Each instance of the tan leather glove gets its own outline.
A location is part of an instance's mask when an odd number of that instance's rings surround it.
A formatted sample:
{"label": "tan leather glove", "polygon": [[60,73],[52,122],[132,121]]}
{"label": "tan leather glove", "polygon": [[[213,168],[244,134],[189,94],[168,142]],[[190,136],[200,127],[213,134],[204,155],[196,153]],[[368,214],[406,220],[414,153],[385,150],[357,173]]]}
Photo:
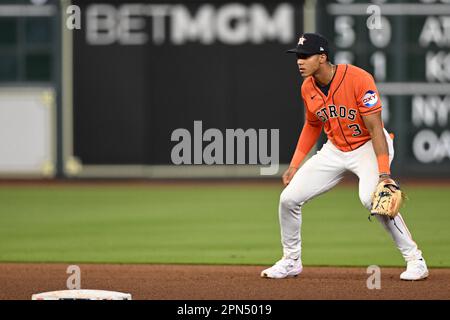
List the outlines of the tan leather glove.
{"label": "tan leather glove", "polygon": [[393,179],[389,178],[381,181],[378,184],[375,191],[372,196],[372,204],[371,215],[378,215],[387,216],[392,219],[397,215],[402,205],[405,198],[404,193],[400,190],[399,186]]}

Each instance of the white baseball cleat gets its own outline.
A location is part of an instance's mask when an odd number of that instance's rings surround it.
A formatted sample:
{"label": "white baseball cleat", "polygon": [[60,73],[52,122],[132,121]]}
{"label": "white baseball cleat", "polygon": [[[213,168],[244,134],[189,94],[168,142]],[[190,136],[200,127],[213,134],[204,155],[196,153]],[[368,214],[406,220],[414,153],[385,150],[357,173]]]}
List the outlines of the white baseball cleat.
{"label": "white baseball cleat", "polygon": [[295,260],[287,258],[283,258],[278,261],[275,265],[267,269],[266,269],[261,272],[261,277],[265,278],[269,278],[278,279],[289,277],[294,277],[301,273],[303,268],[300,259]]}
{"label": "white baseball cleat", "polygon": [[429,273],[424,259],[422,258],[423,259],[414,260],[407,263],[407,270],[403,272],[400,276],[401,281],[402,280],[409,280],[411,281],[424,279],[428,277]]}

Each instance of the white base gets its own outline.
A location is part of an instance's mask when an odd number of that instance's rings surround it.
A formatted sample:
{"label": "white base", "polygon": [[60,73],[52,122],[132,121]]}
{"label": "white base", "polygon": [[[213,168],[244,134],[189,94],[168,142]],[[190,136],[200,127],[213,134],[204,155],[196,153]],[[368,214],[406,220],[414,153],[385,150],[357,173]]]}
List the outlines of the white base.
{"label": "white base", "polygon": [[32,295],[32,300],[132,300],[131,294],[112,291],[80,289],[81,290],[66,290],[47,292],[35,294]]}

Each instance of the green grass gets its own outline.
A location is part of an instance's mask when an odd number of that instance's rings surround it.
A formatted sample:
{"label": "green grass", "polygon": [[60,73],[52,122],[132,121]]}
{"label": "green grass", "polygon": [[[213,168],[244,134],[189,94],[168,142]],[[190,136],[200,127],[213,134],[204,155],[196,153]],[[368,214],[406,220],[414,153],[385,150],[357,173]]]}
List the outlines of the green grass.
{"label": "green grass", "polygon": [[[0,261],[34,262],[115,263],[185,263],[208,264],[271,264],[281,256],[277,208],[281,186],[222,186],[212,185],[208,186],[122,186],[0,187]],[[390,266],[405,264],[390,237],[376,220],[369,223],[366,212],[359,202],[356,187],[345,186],[336,188],[305,205],[303,212],[303,260],[305,265],[316,265],[367,266],[371,264]],[[422,250],[429,266],[450,267],[450,187],[411,187],[405,187],[410,199],[402,213],[416,241]]]}

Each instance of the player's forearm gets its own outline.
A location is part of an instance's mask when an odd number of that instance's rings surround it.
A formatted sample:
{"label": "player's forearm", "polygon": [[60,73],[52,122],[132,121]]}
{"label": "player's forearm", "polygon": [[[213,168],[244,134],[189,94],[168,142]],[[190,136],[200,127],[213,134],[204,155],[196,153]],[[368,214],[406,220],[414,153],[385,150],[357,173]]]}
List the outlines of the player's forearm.
{"label": "player's forearm", "polygon": [[315,144],[319,137],[322,130],[322,125],[321,123],[314,125],[306,121],[301,133],[297,144],[296,149],[290,164],[290,167],[298,168],[306,156]]}
{"label": "player's forearm", "polygon": [[377,157],[379,175],[385,174],[389,175],[390,173],[389,154],[387,142],[382,127],[374,129],[370,132],[374,151]]}
{"label": "player's forearm", "polygon": [[376,155],[378,164],[379,175],[390,175],[389,151],[386,139],[383,128],[383,124],[381,116],[381,112],[377,112],[363,117],[364,122],[371,136],[374,151]]}

